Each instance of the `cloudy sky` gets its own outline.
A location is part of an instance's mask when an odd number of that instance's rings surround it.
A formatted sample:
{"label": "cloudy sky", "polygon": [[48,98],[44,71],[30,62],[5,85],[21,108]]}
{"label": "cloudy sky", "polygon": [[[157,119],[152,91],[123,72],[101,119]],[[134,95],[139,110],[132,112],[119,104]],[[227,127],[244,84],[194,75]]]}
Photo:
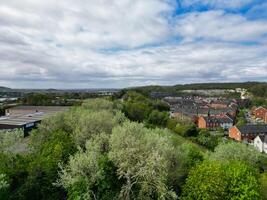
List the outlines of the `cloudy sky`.
{"label": "cloudy sky", "polygon": [[209,82],[250,81],[267,81],[267,0],[261,0],[103,0],[0,0],[0,85],[16,88],[115,88],[152,84],[173,85],[178,83]]}

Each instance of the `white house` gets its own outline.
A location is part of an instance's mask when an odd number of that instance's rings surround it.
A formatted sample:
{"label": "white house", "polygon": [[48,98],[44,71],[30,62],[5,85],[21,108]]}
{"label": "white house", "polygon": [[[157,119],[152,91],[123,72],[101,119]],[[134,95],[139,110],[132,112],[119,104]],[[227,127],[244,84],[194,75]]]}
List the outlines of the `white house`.
{"label": "white house", "polygon": [[258,135],[254,140],[254,147],[255,147],[261,152],[267,153],[267,136],[262,135]]}

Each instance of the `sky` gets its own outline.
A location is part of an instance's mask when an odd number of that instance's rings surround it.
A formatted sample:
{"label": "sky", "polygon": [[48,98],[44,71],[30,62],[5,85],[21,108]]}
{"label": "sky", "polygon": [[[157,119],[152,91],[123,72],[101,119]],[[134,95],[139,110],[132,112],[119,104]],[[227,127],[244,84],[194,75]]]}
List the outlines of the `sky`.
{"label": "sky", "polygon": [[120,88],[145,85],[172,85],[184,83],[217,82],[267,81],[267,0],[74,0],[0,0],[0,85],[15,88]]}

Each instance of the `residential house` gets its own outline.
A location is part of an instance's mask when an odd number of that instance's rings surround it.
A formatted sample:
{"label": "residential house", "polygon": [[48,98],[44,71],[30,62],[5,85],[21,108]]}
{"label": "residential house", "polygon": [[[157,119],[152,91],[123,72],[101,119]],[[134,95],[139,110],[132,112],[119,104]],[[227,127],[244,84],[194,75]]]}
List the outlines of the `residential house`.
{"label": "residential house", "polygon": [[265,135],[266,136],[262,135],[257,136],[254,140],[254,147],[255,147],[261,152],[267,153],[267,136]]}
{"label": "residential house", "polygon": [[230,104],[228,101],[219,100],[215,100],[217,101],[213,101],[210,103],[210,107],[216,109],[221,109],[229,107],[229,103]]}
{"label": "residential house", "polygon": [[216,129],[220,127],[227,130],[233,126],[233,119],[227,116],[228,115],[225,115],[221,116],[203,116],[199,117],[198,123],[198,127],[200,128],[211,129]]}
{"label": "residential house", "polygon": [[244,141],[251,142],[258,136],[263,136],[267,135],[267,125],[265,124],[246,124],[248,125],[238,126],[234,126],[229,129],[229,137],[235,140],[240,141]]}
{"label": "residential house", "polygon": [[253,112],[254,116],[257,118],[259,118],[265,120],[265,117],[267,113],[267,109],[261,106],[259,107],[254,109]]}

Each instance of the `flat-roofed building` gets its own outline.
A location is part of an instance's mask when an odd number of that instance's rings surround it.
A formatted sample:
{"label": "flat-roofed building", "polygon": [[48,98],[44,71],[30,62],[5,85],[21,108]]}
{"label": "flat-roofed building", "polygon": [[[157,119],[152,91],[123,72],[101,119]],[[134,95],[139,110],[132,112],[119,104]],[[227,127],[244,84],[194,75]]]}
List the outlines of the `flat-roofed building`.
{"label": "flat-roofed building", "polygon": [[52,114],[66,110],[69,107],[63,106],[18,106],[16,107],[10,108],[5,111],[6,116],[16,116],[27,115],[37,113]]}
{"label": "flat-roofed building", "polygon": [[19,106],[17,107],[11,108],[6,110],[6,116],[2,117],[0,117],[0,130],[22,129],[24,130],[24,135],[27,136],[32,129],[36,128],[39,123],[45,118],[52,116],[59,112],[61,112],[69,108],[70,107],[49,106]]}

